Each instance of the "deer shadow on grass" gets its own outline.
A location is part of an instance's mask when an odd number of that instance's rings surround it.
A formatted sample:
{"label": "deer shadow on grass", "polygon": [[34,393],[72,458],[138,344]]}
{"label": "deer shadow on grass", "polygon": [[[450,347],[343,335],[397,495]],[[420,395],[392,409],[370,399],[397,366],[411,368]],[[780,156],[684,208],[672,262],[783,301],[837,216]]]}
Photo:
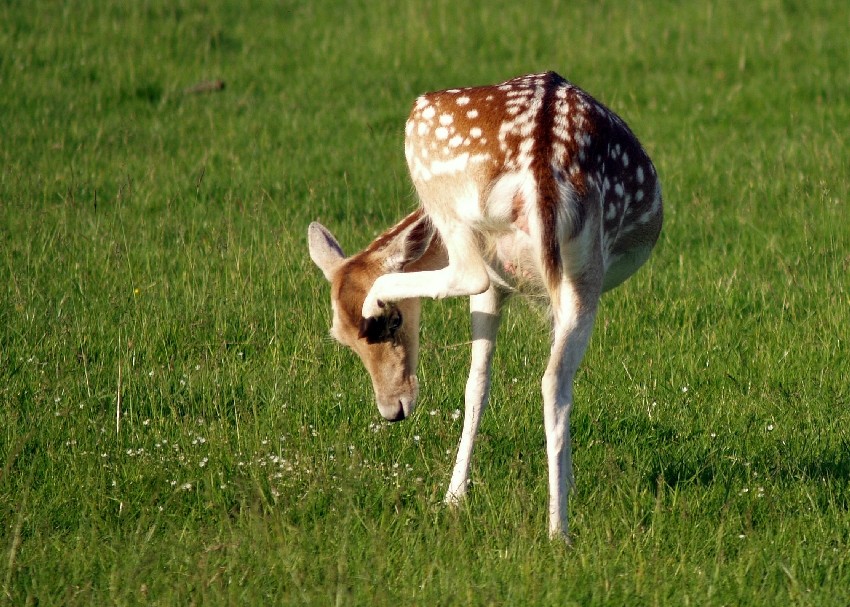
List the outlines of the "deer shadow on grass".
{"label": "deer shadow on grass", "polygon": [[844,510],[850,510],[850,442],[843,440],[814,439],[805,433],[767,440],[753,433],[753,424],[745,424],[740,431],[723,438],[711,437],[708,441],[703,431],[679,432],[667,425],[647,423],[645,428],[659,448],[654,451],[652,461],[643,469],[642,482],[657,492],[661,486],[676,491],[686,491],[690,488],[722,488],[725,500],[756,487],[779,489],[801,484],[816,484],[820,487],[832,487],[815,500],[826,501]]}

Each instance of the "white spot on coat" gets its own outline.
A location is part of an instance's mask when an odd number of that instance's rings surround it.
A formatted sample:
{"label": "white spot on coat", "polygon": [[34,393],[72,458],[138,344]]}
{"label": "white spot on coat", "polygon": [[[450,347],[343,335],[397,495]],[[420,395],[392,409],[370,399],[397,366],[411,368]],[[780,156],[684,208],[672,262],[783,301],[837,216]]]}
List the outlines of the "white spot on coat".
{"label": "white spot on coat", "polygon": [[457,173],[464,171],[469,160],[469,153],[463,153],[449,160],[443,161],[436,160],[431,163],[431,172],[435,175],[441,175]]}

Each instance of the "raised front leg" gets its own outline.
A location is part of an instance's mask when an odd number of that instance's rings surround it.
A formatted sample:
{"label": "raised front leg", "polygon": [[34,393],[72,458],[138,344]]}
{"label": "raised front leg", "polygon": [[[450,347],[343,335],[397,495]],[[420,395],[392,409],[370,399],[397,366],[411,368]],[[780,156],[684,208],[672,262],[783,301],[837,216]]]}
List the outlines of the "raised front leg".
{"label": "raised front leg", "polygon": [[580,299],[568,282],[561,289],[561,308],[555,311],[553,343],[549,360],[542,382],[542,387],[548,467],[549,495],[549,534],[551,538],[562,537],[568,540],[568,497],[574,482],[571,451],[570,417],[573,404],[573,384],[576,372],[585,352],[593,328],[598,296]]}
{"label": "raised front leg", "polygon": [[472,349],[470,371],[465,390],[465,413],[463,431],[458,449],[457,458],[444,502],[455,506],[466,493],[469,479],[468,474],[474,442],[479,427],[481,416],[487,405],[491,375],[491,366],[497,333],[499,327],[502,296],[492,285],[488,290],[481,294],[470,297],[470,303],[472,326]]}
{"label": "raised front leg", "polygon": [[412,272],[391,272],[378,277],[367,294],[362,307],[362,317],[367,318],[379,317],[386,312],[385,303],[424,297],[434,299],[481,294],[489,288],[490,282],[485,263],[481,256],[472,230],[463,225],[455,225],[440,231],[448,253],[449,263],[443,269]]}

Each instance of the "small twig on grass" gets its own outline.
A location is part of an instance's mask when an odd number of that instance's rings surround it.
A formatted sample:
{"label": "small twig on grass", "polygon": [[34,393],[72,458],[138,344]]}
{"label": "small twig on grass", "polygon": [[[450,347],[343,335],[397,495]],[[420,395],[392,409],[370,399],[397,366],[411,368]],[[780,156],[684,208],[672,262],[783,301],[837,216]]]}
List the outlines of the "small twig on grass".
{"label": "small twig on grass", "polygon": [[183,91],[183,95],[200,94],[222,91],[225,87],[225,82],[219,78],[215,80],[207,81],[202,81],[184,89]]}

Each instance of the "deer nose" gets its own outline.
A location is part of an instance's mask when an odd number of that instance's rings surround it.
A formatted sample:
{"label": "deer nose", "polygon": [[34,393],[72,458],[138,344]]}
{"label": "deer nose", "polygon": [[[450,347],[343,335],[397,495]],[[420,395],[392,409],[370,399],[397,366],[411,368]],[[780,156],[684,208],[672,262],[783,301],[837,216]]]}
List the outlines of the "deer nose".
{"label": "deer nose", "polygon": [[389,422],[398,422],[403,420],[411,415],[415,406],[415,399],[409,396],[402,396],[391,399],[388,403],[379,404],[379,409],[382,416]]}
{"label": "deer nose", "polygon": [[384,417],[391,422],[398,422],[404,420],[406,416],[403,408],[399,402],[399,406],[396,411],[394,415]]}

